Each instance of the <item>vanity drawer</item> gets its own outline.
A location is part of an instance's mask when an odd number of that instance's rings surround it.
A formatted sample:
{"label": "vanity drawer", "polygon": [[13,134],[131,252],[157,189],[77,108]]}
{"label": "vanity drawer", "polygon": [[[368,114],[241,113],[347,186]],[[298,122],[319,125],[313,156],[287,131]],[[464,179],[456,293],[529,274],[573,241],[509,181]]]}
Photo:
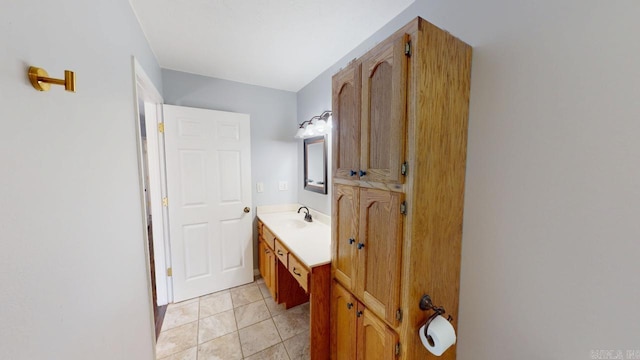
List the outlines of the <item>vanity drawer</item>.
{"label": "vanity drawer", "polygon": [[276,237],[273,234],[268,228],[267,226],[263,226],[263,238],[266,244],[272,249],[276,248],[275,247],[275,241]]}
{"label": "vanity drawer", "polygon": [[287,268],[289,263],[288,260],[288,256],[289,252],[288,251],[280,242],[281,241],[276,240],[275,243],[275,253],[278,258],[283,264]]}
{"label": "vanity drawer", "polygon": [[308,293],[308,284],[309,270],[300,262],[292,254],[289,258],[289,264],[288,268],[290,272],[304,290]]}

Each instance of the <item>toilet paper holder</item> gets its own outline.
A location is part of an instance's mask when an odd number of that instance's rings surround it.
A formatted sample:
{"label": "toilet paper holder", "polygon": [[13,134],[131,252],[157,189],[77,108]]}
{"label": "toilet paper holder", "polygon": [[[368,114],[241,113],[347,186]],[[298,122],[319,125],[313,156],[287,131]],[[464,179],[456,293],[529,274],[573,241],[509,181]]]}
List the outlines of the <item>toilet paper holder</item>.
{"label": "toilet paper holder", "polygon": [[[433,305],[432,301],[429,295],[424,294],[419,303],[420,309],[424,311],[432,310],[435,312],[427,320],[424,326],[424,334],[432,347],[433,345],[433,340],[431,336],[427,335],[427,330],[430,324],[437,316],[442,315],[446,313],[445,307],[437,306]],[[450,322],[454,319],[449,314],[446,319]]]}

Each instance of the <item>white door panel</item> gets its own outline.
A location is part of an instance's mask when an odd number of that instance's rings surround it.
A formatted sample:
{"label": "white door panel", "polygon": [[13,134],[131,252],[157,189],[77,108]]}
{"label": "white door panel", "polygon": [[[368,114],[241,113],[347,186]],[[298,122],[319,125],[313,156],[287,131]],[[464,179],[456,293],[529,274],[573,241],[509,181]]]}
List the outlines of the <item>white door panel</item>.
{"label": "white door panel", "polygon": [[251,208],[249,115],[164,105],[167,168],[171,254],[173,273],[174,299],[177,302],[253,281],[252,227],[252,216],[243,212],[244,207]]}

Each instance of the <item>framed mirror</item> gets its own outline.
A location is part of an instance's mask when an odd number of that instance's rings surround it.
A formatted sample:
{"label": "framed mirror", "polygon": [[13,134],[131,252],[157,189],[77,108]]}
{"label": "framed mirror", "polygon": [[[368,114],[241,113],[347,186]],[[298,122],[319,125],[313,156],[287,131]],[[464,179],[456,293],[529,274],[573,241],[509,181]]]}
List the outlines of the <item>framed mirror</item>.
{"label": "framed mirror", "polygon": [[327,194],[327,150],[325,138],[324,136],[315,137],[304,139],[304,189],[307,190],[323,194]]}

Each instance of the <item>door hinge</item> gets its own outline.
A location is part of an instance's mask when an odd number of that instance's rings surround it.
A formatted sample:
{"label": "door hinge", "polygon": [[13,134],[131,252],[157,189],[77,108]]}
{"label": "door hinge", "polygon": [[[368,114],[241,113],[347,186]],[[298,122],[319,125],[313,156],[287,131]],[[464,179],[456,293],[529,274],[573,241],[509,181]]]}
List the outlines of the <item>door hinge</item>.
{"label": "door hinge", "polygon": [[412,56],[411,55],[411,50],[412,52],[411,45],[411,41],[407,41],[405,44],[405,55],[408,57]]}
{"label": "door hinge", "polygon": [[167,197],[163,197],[162,201],[162,205],[165,207],[169,206],[168,205],[168,199]]}
{"label": "door hinge", "polygon": [[167,276],[171,277],[172,275],[172,268],[170,267],[168,268],[167,269]]}
{"label": "door hinge", "polygon": [[406,176],[407,172],[407,163],[406,161],[402,163],[401,168],[401,174]]}
{"label": "door hinge", "polygon": [[402,310],[400,309],[398,309],[396,313],[396,317],[397,321],[401,322],[402,320]]}
{"label": "door hinge", "polygon": [[403,201],[400,205],[400,213],[406,215],[407,213],[407,206],[406,201]]}
{"label": "door hinge", "polygon": [[163,121],[162,123],[159,123],[158,126],[158,130],[160,133],[164,133],[165,129]]}
{"label": "door hinge", "polygon": [[398,342],[395,347],[395,354],[396,356],[400,355],[401,346],[399,342]]}

